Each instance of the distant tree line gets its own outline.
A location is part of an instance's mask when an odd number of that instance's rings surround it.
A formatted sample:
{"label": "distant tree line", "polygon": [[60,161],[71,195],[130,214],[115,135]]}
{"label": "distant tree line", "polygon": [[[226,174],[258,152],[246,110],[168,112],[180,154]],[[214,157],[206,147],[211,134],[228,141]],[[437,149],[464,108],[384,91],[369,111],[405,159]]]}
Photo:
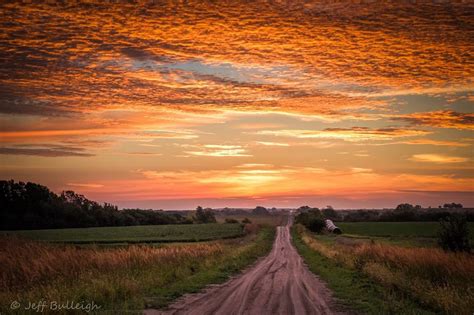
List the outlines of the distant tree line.
{"label": "distant tree line", "polygon": [[461,212],[465,214],[467,221],[474,221],[474,211],[464,210],[461,204],[452,203],[450,204],[445,204],[443,207],[423,209],[422,206],[406,203],[400,204],[393,210],[361,210],[339,211],[338,216],[330,218],[337,221],[358,222],[376,221],[385,222],[398,222],[421,221],[437,221],[448,218],[454,211]]}
{"label": "distant tree line", "polygon": [[116,206],[106,203],[100,204],[72,191],[64,191],[58,195],[41,185],[29,182],[28,183],[2,180],[0,184],[0,230],[29,229],[68,228],[108,226],[147,225],[172,224],[186,224],[193,223],[192,220],[175,213],[169,214],[163,211],[132,209],[119,210]]}
{"label": "distant tree line", "polygon": [[[437,221],[448,218],[454,212],[463,214],[468,222],[474,221],[474,211],[468,209],[464,210],[461,204],[452,203],[446,204],[441,208],[433,208],[423,209],[422,206],[406,203],[398,205],[395,209],[391,210],[335,210],[330,205],[323,209],[313,208],[307,206],[303,206],[297,209],[299,214],[310,213],[299,218],[305,222],[310,218],[321,217],[324,219],[329,219],[334,221],[357,222],[399,222],[422,221]],[[298,216],[295,218],[298,220]]]}
{"label": "distant tree line", "polygon": [[453,203],[455,202],[448,204],[447,203],[442,206],[443,207],[439,206],[439,208],[455,209],[459,209],[463,208],[463,205],[459,203]]}

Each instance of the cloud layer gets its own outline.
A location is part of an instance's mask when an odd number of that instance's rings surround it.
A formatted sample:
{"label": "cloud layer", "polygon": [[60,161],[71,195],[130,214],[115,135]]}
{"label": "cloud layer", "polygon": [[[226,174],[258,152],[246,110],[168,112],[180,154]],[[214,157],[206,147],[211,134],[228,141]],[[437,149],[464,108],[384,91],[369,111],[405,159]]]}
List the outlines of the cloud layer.
{"label": "cloud layer", "polygon": [[[464,192],[472,190],[472,162],[474,66],[474,4],[465,1],[435,2],[354,3],[298,0],[294,1],[167,2],[140,4],[90,2],[53,4],[25,4],[5,2],[0,4],[0,117],[0,169],[5,176],[51,184],[56,190],[72,188],[89,193],[101,200],[128,204],[150,199],[160,208],[160,200],[169,207],[178,199],[209,200],[247,200],[275,200],[287,204],[322,199],[314,197],[325,195],[336,200],[352,200],[361,206],[374,195],[400,200],[433,187],[474,205]],[[360,184],[356,192],[346,184],[357,180]],[[379,206],[390,206],[378,197]],[[427,203],[432,195],[422,197]]]}

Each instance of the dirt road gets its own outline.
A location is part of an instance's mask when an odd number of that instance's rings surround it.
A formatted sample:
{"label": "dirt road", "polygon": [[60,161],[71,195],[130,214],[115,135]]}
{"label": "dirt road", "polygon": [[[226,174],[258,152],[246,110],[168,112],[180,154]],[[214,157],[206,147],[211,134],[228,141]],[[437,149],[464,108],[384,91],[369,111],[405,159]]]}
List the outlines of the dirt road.
{"label": "dirt road", "polygon": [[244,273],[223,284],[208,289],[201,293],[188,295],[178,300],[165,311],[157,311],[147,310],[145,314],[194,314],[198,315],[209,314],[254,314],[258,315],[269,314],[344,314],[336,310],[334,301],[324,283],[311,273],[304,264],[290,240],[289,226],[291,222],[287,226],[277,227],[277,233],[273,248],[269,255],[262,259]]}

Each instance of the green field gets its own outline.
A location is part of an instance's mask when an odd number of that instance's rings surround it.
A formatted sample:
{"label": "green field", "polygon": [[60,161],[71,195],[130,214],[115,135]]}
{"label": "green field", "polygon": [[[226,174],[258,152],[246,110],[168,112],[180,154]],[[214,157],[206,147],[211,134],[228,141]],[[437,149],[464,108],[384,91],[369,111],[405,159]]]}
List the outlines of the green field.
{"label": "green field", "polygon": [[226,219],[233,219],[242,222],[245,218],[249,219],[252,223],[261,225],[278,226],[285,225],[287,221],[288,216],[284,214],[266,215],[256,215],[251,214],[247,215],[220,215],[215,217],[219,223],[224,223]]}
{"label": "green field", "polygon": [[[440,225],[438,222],[338,222],[337,226],[341,228],[344,234],[369,236],[386,237],[417,237],[432,238],[437,237],[438,230]],[[474,237],[474,222],[470,222],[469,226],[471,240]]]}
{"label": "green field", "polygon": [[241,224],[225,224],[212,223],[208,224],[178,225],[159,225],[137,226],[111,227],[78,228],[68,229],[30,230],[8,231],[2,231],[0,235],[14,235],[42,241],[73,243],[79,244],[86,243],[121,243],[186,242],[205,241],[238,237],[243,235],[243,230]]}

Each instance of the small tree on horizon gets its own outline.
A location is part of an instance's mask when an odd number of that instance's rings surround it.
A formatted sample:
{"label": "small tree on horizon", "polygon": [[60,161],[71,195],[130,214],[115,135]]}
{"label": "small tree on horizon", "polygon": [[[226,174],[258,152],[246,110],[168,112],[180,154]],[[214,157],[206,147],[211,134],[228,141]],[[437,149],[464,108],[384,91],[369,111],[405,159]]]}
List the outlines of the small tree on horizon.
{"label": "small tree on horizon", "polygon": [[406,203],[402,203],[404,204],[399,204],[396,208],[395,210],[398,211],[411,211],[415,209],[415,208],[412,204]]}
{"label": "small tree on horizon", "polygon": [[210,208],[203,209],[200,205],[196,208],[196,212],[194,218],[194,219],[196,222],[197,223],[215,223],[217,222],[214,214]]}
{"label": "small tree on horizon", "polygon": [[252,210],[252,214],[259,215],[266,215],[270,214],[268,210],[265,207],[261,206],[257,206],[256,208]]}
{"label": "small tree on horizon", "polygon": [[463,205],[459,203],[460,204],[456,203],[452,202],[454,203],[449,203],[449,204],[447,203],[443,205],[443,208],[454,209],[459,209],[463,208]]}

